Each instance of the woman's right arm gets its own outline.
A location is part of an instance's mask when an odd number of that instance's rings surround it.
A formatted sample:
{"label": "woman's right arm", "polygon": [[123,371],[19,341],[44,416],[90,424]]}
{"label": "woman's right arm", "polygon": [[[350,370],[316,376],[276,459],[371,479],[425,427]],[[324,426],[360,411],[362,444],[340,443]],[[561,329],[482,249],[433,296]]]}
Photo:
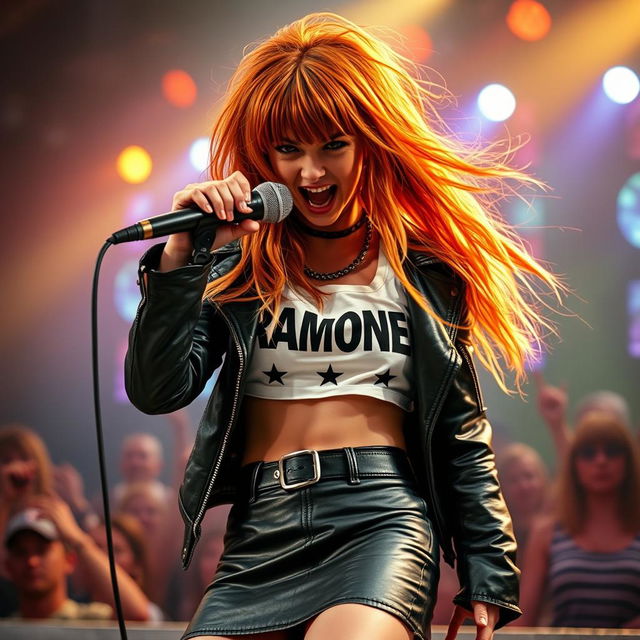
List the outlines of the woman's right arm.
{"label": "woman's right arm", "polygon": [[536,522],[532,527],[525,553],[522,567],[521,590],[521,605],[523,616],[514,623],[518,626],[537,626],[540,616],[549,569],[550,551],[553,529],[553,521],[547,517]]}
{"label": "woman's right arm", "polygon": [[[221,362],[228,340],[227,329],[212,303],[202,301],[211,266],[211,259],[205,265],[189,265],[192,247],[190,233],[181,233],[170,236],[166,245],[153,246],[141,260],[139,278],[142,297],[129,337],[129,344],[125,362],[125,387],[130,400],[141,411],[152,414],[172,412],[187,405],[201,393],[208,379]],[[243,175],[237,172],[222,181],[213,181],[189,186],[175,195],[173,202],[174,209],[184,208],[194,204],[206,211],[207,203],[220,219],[232,220],[234,204],[239,211],[250,211],[246,205],[246,194],[249,187]],[[212,250],[243,236],[260,228],[256,221],[246,220],[237,225],[220,225]]]}

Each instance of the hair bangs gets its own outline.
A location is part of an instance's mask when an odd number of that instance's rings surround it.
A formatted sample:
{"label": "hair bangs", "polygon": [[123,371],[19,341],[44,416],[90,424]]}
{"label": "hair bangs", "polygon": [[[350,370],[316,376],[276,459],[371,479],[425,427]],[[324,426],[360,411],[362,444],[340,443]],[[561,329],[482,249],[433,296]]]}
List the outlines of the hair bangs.
{"label": "hair bangs", "polygon": [[629,431],[622,421],[616,416],[608,412],[597,411],[593,411],[584,415],[576,428],[574,443],[574,448],[587,444],[597,444],[603,442],[621,444],[628,448],[631,435]]}

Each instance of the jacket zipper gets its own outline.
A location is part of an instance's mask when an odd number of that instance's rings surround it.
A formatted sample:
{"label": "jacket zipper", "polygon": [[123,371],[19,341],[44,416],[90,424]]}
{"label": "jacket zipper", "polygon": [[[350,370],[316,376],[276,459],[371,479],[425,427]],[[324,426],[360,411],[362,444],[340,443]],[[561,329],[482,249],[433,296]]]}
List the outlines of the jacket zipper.
{"label": "jacket zipper", "polygon": [[240,385],[244,368],[244,356],[238,336],[231,322],[218,305],[218,310],[220,314],[224,319],[232,335],[238,353],[239,365],[234,394],[231,414],[226,429],[219,452],[205,495],[204,499],[194,520],[192,528],[194,535],[197,540],[197,528],[203,517],[211,493],[221,466],[224,455],[229,439],[232,426],[234,422],[238,404]]}
{"label": "jacket zipper", "polygon": [[475,389],[476,393],[476,397],[480,411],[486,411],[484,404],[481,390],[477,376],[477,374],[474,367],[466,345],[461,345],[461,351],[462,355],[468,366],[471,374]]}

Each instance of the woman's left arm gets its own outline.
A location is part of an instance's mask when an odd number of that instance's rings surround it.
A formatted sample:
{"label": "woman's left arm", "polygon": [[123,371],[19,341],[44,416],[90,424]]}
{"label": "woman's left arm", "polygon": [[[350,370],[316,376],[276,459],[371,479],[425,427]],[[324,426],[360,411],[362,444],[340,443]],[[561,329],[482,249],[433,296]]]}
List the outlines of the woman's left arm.
{"label": "woman's left arm", "polygon": [[[494,627],[498,628],[522,615],[518,605],[519,591],[519,571],[515,564],[516,545],[509,514],[499,487],[491,441],[491,427],[486,417],[476,374],[469,348],[460,341],[456,346],[461,362],[444,403],[434,434],[434,457],[439,461],[436,472],[440,479],[438,487],[446,513],[447,522],[454,540],[457,558],[456,566],[461,588],[453,602],[463,609],[455,611],[452,626],[473,611],[478,629],[478,638],[490,637]],[[478,624],[481,617],[486,619],[486,625]]]}

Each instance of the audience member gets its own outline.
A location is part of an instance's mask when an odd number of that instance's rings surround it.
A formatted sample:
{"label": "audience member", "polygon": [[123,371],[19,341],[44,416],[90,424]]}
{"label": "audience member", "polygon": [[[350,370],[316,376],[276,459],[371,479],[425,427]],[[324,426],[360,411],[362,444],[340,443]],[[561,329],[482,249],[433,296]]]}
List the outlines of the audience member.
{"label": "audience member", "polygon": [[525,558],[522,576],[522,606],[524,614],[517,624],[531,626],[538,624],[541,603],[547,586],[553,610],[552,626],[573,627],[640,628],[640,455],[637,443],[626,423],[612,412],[591,411],[582,415],[570,443],[559,482],[556,519],[546,518],[533,527]]}
{"label": "audience member", "polygon": [[5,562],[7,570],[18,591],[18,610],[16,617],[31,619],[110,619],[113,614],[111,607],[103,603],[80,604],[67,597],[67,577],[75,568],[75,554],[63,544],[58,531],[52,521],[46,518],[36,509],[28,509],[15,515],[9,522],[5,531],[4,542],[7,551]]}
{"label": "audience member", "polygon": [[[107,555],[100,549],[91,536],[80,528],[67,504],[58,498],[42,496],[29,499],[29,509],[20,513],[24,520],[37,522],[44,520],[53,524],[56,536],[50,540],[52,546],[63,546],[68,553],[67,561],[71,564],[71,570],[77,568],[83,578],[83,582],[92,600],[113,605],[112,585],[108,559]],[[142,590],[130,576],[120,568],[117,568],[118,584],[125,619],[146,621],[150,619],[150,603]],[[40,544],[42,553],[48,552],[46,545]],[[68,599],[68,591],[65,579],[65,598]]]}
{"label": "audience member", "polygon": [[531,525],[534,520],[549,510],[550,506],[550,490],[548,476],[545,465],[537,451],[528,445],[521,443],[512,443],[500,450],[496,456],[496,461],[504,497],[511,515],[515,534],[518,545],[518,557],[522,559],[524,551],[529,539]]}
{"label": "audience member", "polygon": [[151,584],[150,596],[153,601],[161,604],[164,610],[169,579],[175,562],[175,558],[179,556],[181,541],[181,530],[177,505],[177,499],[172,501],[173,505],[168,504],[166,499],[161,498],[151,484],[145,482],[131,483],[122,497],[116,504],[116,511],[131,515],[136,518],[143,528],[145,536],[149,543],[149,552],[154,561],[150,568]]}
{"label": "audience member", "polygon": [[[569,400],[566,385],[556,386],[551,385],[546,382],[541,372],[535,372],[534,377],[537,389],[537,406],[539,414],[547,426],[553,440],[558,460],[563,460],[567,453],[572,436],[572,431],[568,415],[568,408]],[[621,395],[612,391],[600,390],[589,394],[581,399],[578,403],[575,412],[575,421],[578,422],[583,415],[594,410],[610,413],[630,427],[631,421],[627,402]]]}
{"label": "audience member", "polygon": [[[52,465],[46,446],[40,437],[28,427],[17,424],[8,424],[0,427],[0,540],[4,537],[5,528],[9,519],[31,495],[49,493],[53,487]],[[4,561],[5,553],[4,545],[0,545],[0,617],[7,617],[18,607],[16,587],[8,580]]]}
{"label": "audience member", "polygon": [[146,483],[147,487],[156,494],[159,499],[167,501],[171,499],[171,489],[159,479],[164,465],[162,444],[158,438],[151,434],[145,433],[135,433],[126,437],[123,442],[121,451],[120,470],[123,481],[115,486],[113,492],[114,503],[119,503],[130,485],[140,483]]}
{"label": "audience member", "polygon": [[[111,529],[115,560],[119,567],[126,571],[148,597],[151,592],[151,573],[149,567],[148,546],[144,531],[139,521],[131,515],[116,512],[111,519]],[[107,538],[104,524],[100,523],[92,528],[89,533],[95,542],[102,551],[107,553]],[[147,620],[156,622],[164,619],[164,615],[161,609],[153,602],[149,602],[149,615]]]}

